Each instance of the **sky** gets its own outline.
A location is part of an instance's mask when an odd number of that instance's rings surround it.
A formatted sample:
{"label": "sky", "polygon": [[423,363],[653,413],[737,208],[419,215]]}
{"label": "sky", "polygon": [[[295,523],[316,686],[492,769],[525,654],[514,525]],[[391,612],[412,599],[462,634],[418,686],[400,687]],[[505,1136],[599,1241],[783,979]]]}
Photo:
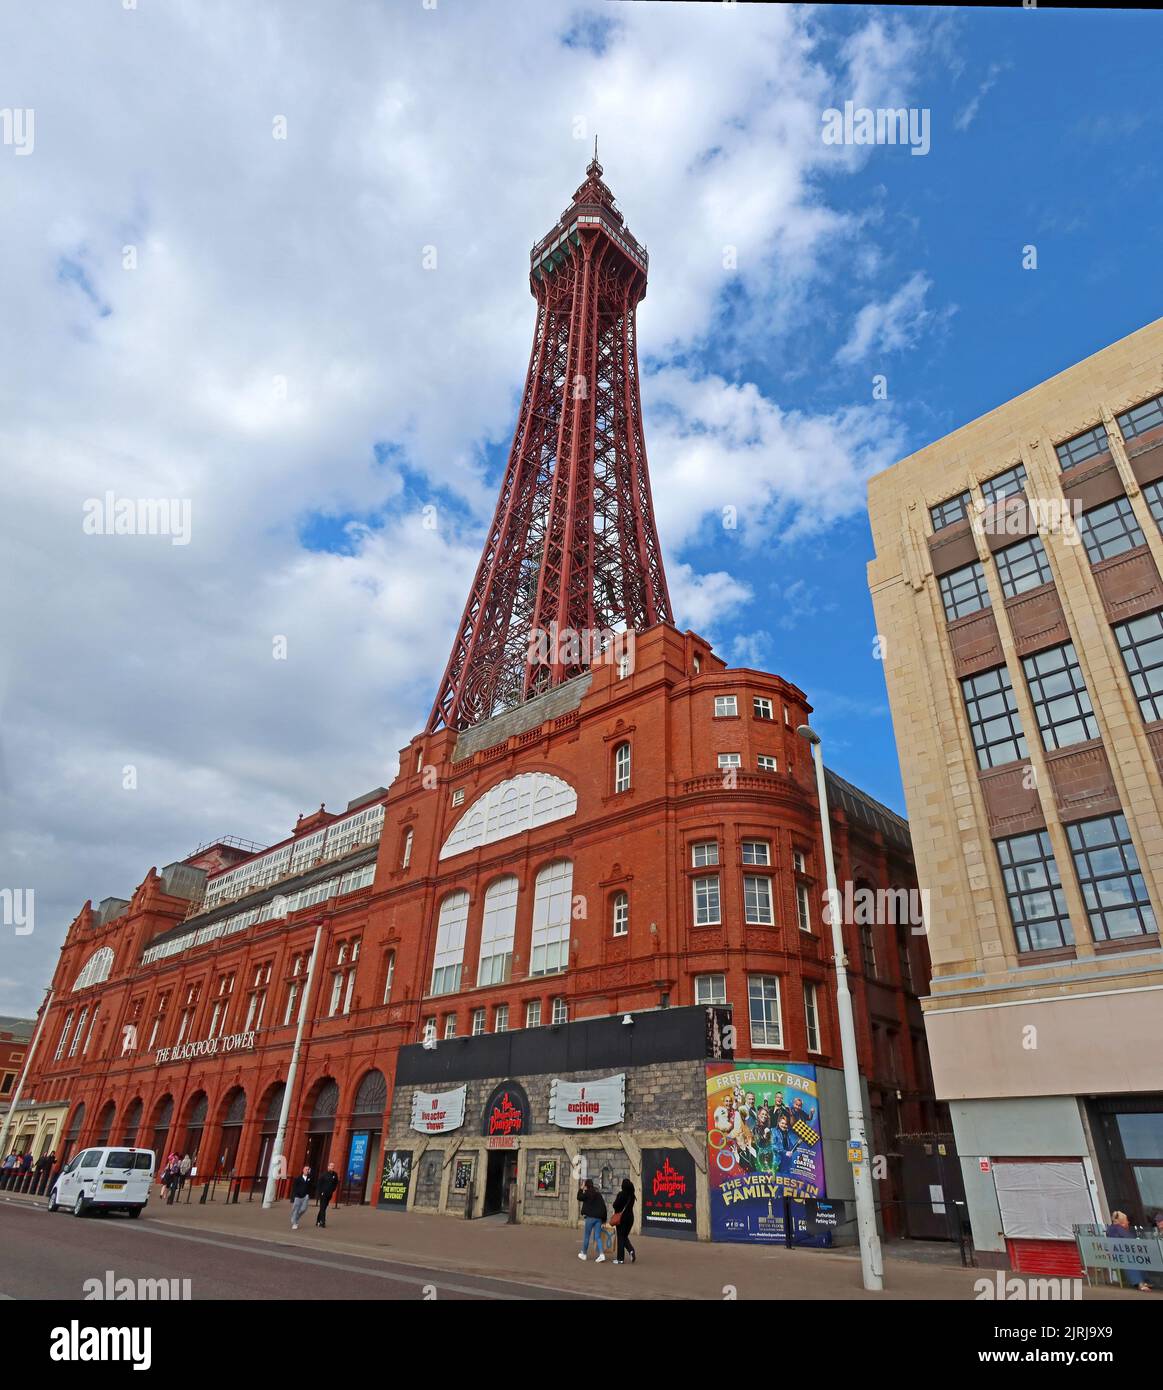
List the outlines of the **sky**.
{"label": "sky", "polygon": [[[867,477],[1158,316],[1161,188],[1152,159],[1163,109],[1158,73],[1163,17],[1147,12],[705,5],[339,0],[322,7],[258,0],[63,0],[0,9],[0,303],[0,887],[34,895],[33,931],[0,912],[0,1014],[31,1014],[48,983],[67,927],[87,898],[129,897],[147,873],[226,833],[271,844],[322,801],[332,810],[395,776],[399,751],[425,723],[484,538],[515,420],[534,325],[527,252],[566,208],[598,136],[605,178],[652,261],[638,319],[645,428],[661,543],[678,625],[700,631],[730,663],[774,670],[807,691],[830,766],[899,811],[905,808],[864,566],[872,555],[864,492]],[[848,103],[928,112],[928,148],[825,143],[824,112]],[[176,500],[172,534],[107,534],[99,526],[107,497]]]}

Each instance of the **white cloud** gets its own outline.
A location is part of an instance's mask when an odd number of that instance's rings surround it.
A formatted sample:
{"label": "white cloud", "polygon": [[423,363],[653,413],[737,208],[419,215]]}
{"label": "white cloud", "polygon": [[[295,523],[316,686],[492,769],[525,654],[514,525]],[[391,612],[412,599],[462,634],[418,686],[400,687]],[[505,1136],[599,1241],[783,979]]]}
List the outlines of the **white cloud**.
{"label": "white cloud", "polygon": [[857,314],[850,336],[836,354],[836,361],[847,366],[866,360],[875,352],[889,353],[913,347],[934,319],[933,311],[926,306],[926,297],[933,284],[923,272],[914,273],[888,300],[869,302]]}

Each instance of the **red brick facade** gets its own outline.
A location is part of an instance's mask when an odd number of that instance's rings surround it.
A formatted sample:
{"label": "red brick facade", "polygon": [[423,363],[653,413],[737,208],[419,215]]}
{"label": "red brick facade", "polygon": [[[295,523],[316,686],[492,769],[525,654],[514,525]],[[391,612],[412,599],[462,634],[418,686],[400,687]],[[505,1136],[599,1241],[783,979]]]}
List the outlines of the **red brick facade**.
{"label": "red brick facade", "polygon": [[[699,1002],[697,978],[735,1007],[736,1057],[841,1064],[830,973],[830,935],[821,921],[823,861],[809,748],[794,731],[810,714],[804,693],[772,674],[725,667],[697,636],[662,625],[638,636],[632,674],[606,666],[473,730],[422,735],[401,752],[401,773],[377,799],[386,809],[372,885],[160,955],[157,948],[289,889],[287,880],[207,912],[200,910],[202,870],[249,861],[222,845],[145,878],[126,907],[98,913],[88,903],[69,930],[54,981],[53,1003],[27,1092],[39,1101],[69,1100],[71,1148],[107,1137],[181,1151],[197,1147],[200,1178],[220,1167],[253,1175],[270,1153],[272,1097],[287,1074],[298,1008],[288,1016],[288,992],[305,981],[305,959],[321,922],[321,945],[287,1135],[287,1162],[335,1160],[342,1172],[352,1132],[371,1130],[370,1168],[374,1173],[400,1045],[418,1042],[427,1018],[443,1039],[451,1016],[457,1037],[471,1032],[476,1009],[490,1031],[507,1005],[509,1028],[525,1027],[527,1006],[538,1000],[542,1024],[553,1022],[555,999],[571,1020]],[[863,960],[859,926],[846,928],[861,1062],[873,1100],[875,1147],[883,1153],[896,1131],[936,1127],[919,1004],[930,974],[924,937],[902,928],[874,926],[875,977]],[[875,888],[916,886],[903,821],[839,782],[832,813],[838,880]],[[445,840],[491,787],[527,773],[552,775],[577,793],[576,812],[440,858]],[[537,873],[563,860],[573,866],[567,966],[555,974],[531,975]],[[476,987],[485,895],[491,883],[512,875],[517,881],[516,926],[507,981]],[[459,889],[469,895],[460,989],[431,995],[440,904]],[[777,977],[783,1046],[757,1046],[749,1022],[749,977]],[[158,1048],[253,1030],[254,1041],[223,1056],[157,1061]],[[746,921],[743,874],[770,880],[774,924]],[[720,923],[696,924],[694,879],[718,877]],[[384,1076],[383,1110],[372,1116],[354,1114],[360,1084],[374,1068]],[[294,882],[341,876],[371,849],[358,847],[323,867],[312,863]],[[76,991],[73,984],[95,952],[106,946],[114,953],[107,978]],[[816,985],[818,1051],[813,1050],[805,1010],[805,984]],[[295,845],[335,819],[321,812],[296,826]],[[629,788],[616,791],[618,748],[629,745]],[[743,864],[743,842],[769,846],[769,863]],[[693,865],[695,844],[717,846],[717,864]],[[806,887],[811,931],[799,927],[800,886]],[[615,898],[628,899],[628,918],[615,934]],[[720,769],[719,755],[738,753],[738,772]],[[266,992],[260,1026],[249,996]],[[71,1036],[57,1058],[68,1017]]]}

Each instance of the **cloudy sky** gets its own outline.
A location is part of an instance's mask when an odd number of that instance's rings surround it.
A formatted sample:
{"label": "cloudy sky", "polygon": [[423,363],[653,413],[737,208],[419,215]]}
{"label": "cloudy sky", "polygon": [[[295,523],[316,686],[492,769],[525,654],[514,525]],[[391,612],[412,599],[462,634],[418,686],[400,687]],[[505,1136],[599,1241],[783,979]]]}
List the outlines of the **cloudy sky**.
{"label": "cloudy sky", "polygon": [[[1157,15],[608,4],[343,0],[320,6],[270,0],[48,0],[0,8],[0,197],[4,206],[0,394],[0,886],[35,890],[35,932],[22,936],[0,922],[0,1013],[32,1012],[50,976],[64,929],[86,899],[130,895],[145,873],[224,833],[273,842],[322,800],[334,809],[395,775],[398,751],[425,721],[490,516],[532,338],[527,251],[566,207],[598,134],[606,178],[651,258],[650,289],[639,316],[646,428],[661,536],[679,623],[708,634],[728,661],[774,669],[807,689],[836,769],[900,808],[899,775],[863,568],[870,555],[863,482],[875,471],[1158,315],[1160,186],[1148,156],[1160,123]],[[930,110],[930,152],[824,144],[821,113],[844,102]],[[85,502],[108,495],[188,500],[190,538],[88,534]],[[1020,269],[1025,244],[1038,245],[1038,271]],[[32,112],[23,148],[11,113]]]}

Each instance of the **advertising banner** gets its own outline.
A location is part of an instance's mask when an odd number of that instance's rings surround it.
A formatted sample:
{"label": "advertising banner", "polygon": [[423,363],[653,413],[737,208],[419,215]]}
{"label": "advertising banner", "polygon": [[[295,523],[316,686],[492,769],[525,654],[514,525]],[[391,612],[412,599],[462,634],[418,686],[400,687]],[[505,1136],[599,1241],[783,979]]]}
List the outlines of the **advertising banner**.
{"label": "advertising banner", "polygon": [[352,1135],[349,1155],[347,1180],[349,1185],[353,1186],[363,1183],[367,1165],[369,1137],[369,1132],[358,1132]]}
{"label": "advertising banner", "polygon": [[442,1133],[457,1129],[464,1124],[467,1086],[463,1085],[455,1090],[437,1094],[418,1090],[413,1093],[412,1102],[411,1127],[421,1133]]}
{"label": "advertising banner", "polygon": [[784,1198],[800,1201],[826,1197],[816,1070],[811,1064],[757,1064],[741,1062],[713,1062],[706,1065],[708,1164],[712,1240],[754,1242],[783,1241]]}
{"label": "advertising banner", "polygon": [[619,1123],[624,1119],[625,1073],[590,1081],[576,1082],[554,1079],[551,1084],[549,1107],[549,1121],[560,1128],[573,1129],[603,1127]]}
{"label": "advertising banner", "polygon": [[412,1168],[413,1156],[411,1151],[392,1150],[385,1152],[381,1181],[379,1206],[403,1209],[407,1203]]}
{"label": "advertising banner", "polygon": [[673,1149],[643,1149],[642,1154],[642,1228],[644,1232],[675,1238],[697,1239],[696,1178],[694,1159],[685,1148]]}
{"label": "advertising banner", "polygon": [[514,1081],[507,1081],[496,1087],[484,1105],[482,1120],[482,1132],[487,1138],[489,1147],[499,1146],[517,1147],[516,1136],[528,1133],[530,1128],[530,1109],[528,1099],[522,1087]]}

